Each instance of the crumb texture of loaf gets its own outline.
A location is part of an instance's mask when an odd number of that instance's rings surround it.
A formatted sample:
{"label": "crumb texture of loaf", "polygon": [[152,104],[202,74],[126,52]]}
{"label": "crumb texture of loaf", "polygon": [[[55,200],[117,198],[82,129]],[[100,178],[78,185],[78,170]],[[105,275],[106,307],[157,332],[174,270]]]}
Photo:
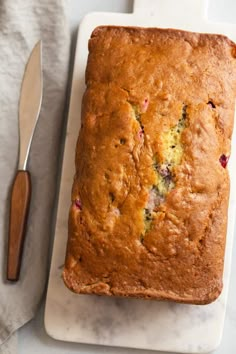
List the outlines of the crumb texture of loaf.
{"label": "crumb texture of loaf", "polygon": [[166,300],[197,304],[210,303],[218,297],[222,289],[222,282],[229,193],[229,177],[227,168],[232,134],[236,91],[236,46],[228,38],[220,35],[194,33],[168,29],[103,26],[95,29],[89,42],[89,53],[86,74],[86,89],[82,105],[82,124],[76,150],[76,174],[74,180],[69,218],[69,234],[63,278],[68,288],[77,293],[137,297]]}

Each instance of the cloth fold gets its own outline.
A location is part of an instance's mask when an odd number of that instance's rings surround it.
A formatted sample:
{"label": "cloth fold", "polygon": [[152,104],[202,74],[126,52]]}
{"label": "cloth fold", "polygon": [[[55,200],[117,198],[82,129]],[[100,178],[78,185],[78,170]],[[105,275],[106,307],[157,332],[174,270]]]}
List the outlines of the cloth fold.
{"label": "cloth fold", "polygon": [[[45,289],[48,270],[48,257],[49,241],[52,234],[52,221],[57,179],[57,172],[61,142],[62,127],[69,66],[70,44],[70,34],[68,22],[68,16],[69,0],[0,0],[0,354],[3,346],[10,348],[7,352],[13,353],[12,345],[8,339],[17,330],[34,316]],[[32,188],[31,200],[20,280],[16,283],[6,283],[6,262],[9,210],[9,202],[11,186],[17,166],[19,141],[18,126],[18,106],[21,83],[26,63],[33,47],[41,37],[43,44],[43,73],[44,85],[42,106],[30,153],[28,168],[31,174]]]}
{"label": "cloth fold", "polygon": [[17,348],[18,341],[17,339],[18,337],[17,332],[14,332],[0,347],[0,354],[13,354],[18,353]]}

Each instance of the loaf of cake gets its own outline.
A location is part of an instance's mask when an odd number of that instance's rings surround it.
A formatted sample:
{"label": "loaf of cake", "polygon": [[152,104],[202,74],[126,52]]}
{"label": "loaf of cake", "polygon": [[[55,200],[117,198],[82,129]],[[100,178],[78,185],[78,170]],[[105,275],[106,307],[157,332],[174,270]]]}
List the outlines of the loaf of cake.
{"label": "loaf of cake", "polygon": [[204,34],[168,29],[102,26],[95,29],[89,41],[89,53],[86,71],[86,86],[82,106],[82,123],[77,145],[75,162],[76,170],[72,193],[72,202],[69,215],[68,243],[63,278],[67,287],[77,293],[147,298],[197,304],[210,303],[218,297],[222,289],[222,281],[229,195],[229,175],[227,170],[233,125],[236,90],[236,45],[223,35]]}

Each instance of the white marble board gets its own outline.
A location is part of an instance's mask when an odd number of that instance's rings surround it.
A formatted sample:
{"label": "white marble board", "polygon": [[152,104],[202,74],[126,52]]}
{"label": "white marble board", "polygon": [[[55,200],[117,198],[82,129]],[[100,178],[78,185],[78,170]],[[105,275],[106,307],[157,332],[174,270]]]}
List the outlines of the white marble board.
{"label": "white marble board", "polygon": [[[85,88],[84,83],[84,74],[87,58],[87,43],[93,29],[99,25],[126,25],[164,27],[178,28],[192,31],[222,33],[236,41],[236,25],[211,23],[206,20],[206,2],[202,0],[136,0],[134,4],[134,10],[133,14],[94,13],[87,15],[81,23],[78,36],[75,60],[69,113],[63,163],[53,252],[45,313],[45,327],[48,334],[56,339],[75,342],[157,350],[187,353],[206,353],[212,351],[219,345],[222,335],[229,282],[236,204],[236,184],[231,183],[231,189],[225,262],[224,275],[224,289],[219,299],[210,305],[202,306],[196,306],[164,302],[148,301],[132,299],[124,299],[79,295],[74,294],[65,287],[61,278],[61,273],[64,261],[67,238],[67,221],[70,202],[70,195],[74,172],[74,152],[80,124],[80,118],[81,98]],[[231,181],[235,181],[236,175],[236,129],[235,129],[229,166]]]}

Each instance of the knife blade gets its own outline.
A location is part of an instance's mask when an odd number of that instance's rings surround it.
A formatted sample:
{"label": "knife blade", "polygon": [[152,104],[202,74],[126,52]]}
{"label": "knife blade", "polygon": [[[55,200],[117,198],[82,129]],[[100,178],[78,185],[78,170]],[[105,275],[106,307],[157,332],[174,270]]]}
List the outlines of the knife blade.
{"label": "knife blade", "polygon": [[13,183],[10,202],[10,215],[9,224],[8,247],[7,274],[8,281],[16,281],[19,279],[26,227],[30,203],[31,189],[31,182],[30,173],[27,169],[27,164],[32,141],[38,119],[41,106],[43,86],[42,73],[42,41],[40,40],[34,47],[31,53],[26,66],[23,78],[21,89],[19,105],[19,134],[20,138],[19,149],[19,158],[18,169]]}

